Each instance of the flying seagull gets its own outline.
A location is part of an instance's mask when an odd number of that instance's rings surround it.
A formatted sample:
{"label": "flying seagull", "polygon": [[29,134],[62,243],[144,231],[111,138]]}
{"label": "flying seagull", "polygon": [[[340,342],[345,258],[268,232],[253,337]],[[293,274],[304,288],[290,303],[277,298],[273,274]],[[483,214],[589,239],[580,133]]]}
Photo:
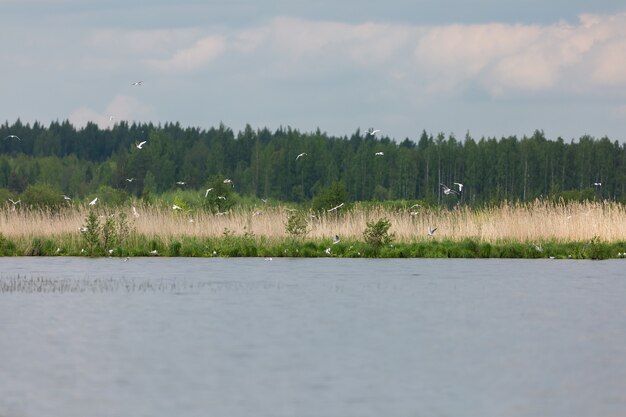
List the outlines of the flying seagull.
{"label": "flying seagull", "polygon": [[69,196],[65,195],[63,195],[64,200],[68,201],[72,200],[71,199]]}
{"label": "flying seagull", "polygon": [[137,218],[140,216],[135,206],[132,206],[133,215],[136,219]]}
{"label": "flying seagull", "polygon": [[307,155],[308,154],[304,152],[299,154],[298,154],[296,158],[297,161],[299,158]]}
{"label": "flying seagull", "polygon": [[366,133],[369,135],[375,136],[375,135],[381,131],[380,129],[376,129],[370,128]]}
{"label": "flying seagull", "polygon": [[333,244],[337,244],[340,243],[340,239],[338,235],[335,235],[333,239]]}
{"label": "flying seagull", "polygon": [[7,136],[6,135],[5,139],[13,139],[22,140],[17,136],[12,134]]}
{"label": "flying seagull", "polygon": [[459,193],[461,193],[464,186],[462,183],[454,182],[455,185],[457,185]]}
{"label": "flying seagull", "polygon": [[429,226],[427,231],[428,237],[434,237],[434,234],[437,229],[438,228],[433,228],[430,226]]}
{"label": "flying seagull", "polygon": [[136,147],[139,149],[142,149],[143,145],[148,141],[143,141],[137,144],[136,143]]}
{"label": "flying seagull", "polygon": [[134,82],[130,85],[137,86],[141,86],[143,83],[143,81],[137,81],[135,82]]}
{"label": "flying seagull", "polygon": [[94,198],[89,204],[90,206],[94,206],[96,203],[98,199],[98,197]]}
{"label": "flying seagull", "polygon": [[21,200],[19,200],[15,201],[10,198],[7,200],[10,201],[13,205],[14,206],[15,206],[20,203],[21,203]]}
{"label": "flying seagull", "polygon": [[231,179],[225,179],[223,182],[223,183],[227,184],[231,184],[234,188],[234,185]]}
{"label": "flying seagull", "polygon": [[444,184],[442,182],[440,185],[444,194],[446,195],[455,194],[453,195],[457,195],[460,193],[455,190],[451,189]]}
{"label": "flying seagull", "polygon": [[181,210],[183,209],[179,206],[175,204],[172,205],[172,210]]}
{"label": "flying seagull", "polygon": [[600,182],[594,182],[594,183],[593,185],[597,187],[599,187],[603,184]]}
{"label": "flying seagull", "polygon": [[132,183],[135,179],[136,178],[126,178],[126,181]]}
{"label": "flying seagull", "polygon": [[208,188],[205,193],[205,199],[208,195],[210,191],[211,193],[211,191],[215,189],[214,188]]}
{"label": "flying seagull", "polygon": [[178,185],[182,185],[180,186],[185,185],[186,185],[186,182],[182,181],[177,181],[176,184]]}
{"label": "flying seagull", "polygon": [[339,208],[340,208],[345,204],[343,203],[340,204],[332,208],[327,210],[327,212],[335,211]]}
{"label": "flying seagull", "polygon": [[384,156],[384,152],[380,151],[381,152],[377,152],[376,151],[375,156]]}

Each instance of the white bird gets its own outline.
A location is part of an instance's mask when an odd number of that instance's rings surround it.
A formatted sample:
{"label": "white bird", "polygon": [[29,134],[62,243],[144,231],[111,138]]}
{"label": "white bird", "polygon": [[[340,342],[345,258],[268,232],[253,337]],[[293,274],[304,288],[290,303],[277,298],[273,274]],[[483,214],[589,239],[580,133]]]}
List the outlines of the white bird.
{"label": "white bird", "polygon": [[208,195],[210,191],[211,193],[211,191],[215,189],[214,188],[208,188],[205,193],[205,199]]}
{"label": "white bird", "polygon": [[109,249],[108,251],[109,255],[112,255],[114,251],[114,249]]}
{"label": "white bird", "polygon": [[82,233],[86,233],[88,231],[87,227],[80,227],[79,230]]}
{"label": "white bird", "polygon": [[140,216],[135,206],[132,206],[133,215],[136,219],[137,218]]}
{"label": "white bird", "polygon": [[115,118],[112,114],[109,118],[110,121],[113,121]]}
{"label": "white bird", "polygon": [[297,161],[299,158],[307,155],[308,154],[304,152],[299,154],[298,154],[296,158]]}
{"label": "white bird", "polygon": [[327,255],[331,255],[331,249],[329,246],[325,251],[325,252]]}
{"label": "white bird", "polygon": [[15,201],[10,198],[7,200],[9,201],[14,205],[12,206],[16,206],[16,205],[21,203],[21,200],[19,200]]}
{"label": "white bird", "polygon": [[71,201],[71,198],[68,196],[67,195],[63,195],[64,200],[69,201]]}
{"label": "white bird", "polygon": [[438,228],[433,228],[430,226],[429,225],[427,232],[428,236],[430,237],[434,237],[434,234],[437,229]]}
{"label": "white bird", "polygon": [[599,187],[603,184],[600,182],[594,182],[594,183],[593,185],[597,187]]}
{"label": "white bird", "polygon": [[186,182],[182,181],[177,181],[176,184],[179,185],[186,185]]}
{"label": "white bird", "polygon": [[158,252],[155,248],[155,250],[150,251],[150,255],[154,256],[158,256]]}
{"label": "white bird", "polygon": [[143,141],[137,144],[136,143],[136,147],[139,149],[142,149],[143,145],[148,141]]}
{"label": "white bird", "polygon": [[381,152],[377,152],[376,151],[375,156],[384,156],[384,152],[380,151]]}
{"label": "white bird", "polygon": [[451,189],[444,184],[442,182],[440,185],[444,194],[446,195],[455,194],[453,195],[457,195],[460,193],[455,190]]}
{"label": "white bird", "polygon": [[98,197],[94,198],[89,204],[90,206],[94,206],[96,203],[98,199]]}
{"label": "white bird", "polygon": [[217,198],[221,200],[225,200],[227,198],[224,196],[218,196]]}
{"label": "white bird", "polygon": [[126,181],[132,183],[135,179],[136,178],[126,178]]}
{"label": "white bird", "polygon": [[231,179],[225,179],[223,182],[223,183],[227,184],[231,184],[234,188],[234,185]]}
{"label": "white bird", "polygon": [[333,244],[337,244],[340,243],[340,239],[338,235],[335,235],[333,239]]}
{"label": "white bird", "polygon": [[134,82],[130,85],[137,86],[141,86],[143,83],[143,81],[137,81],[135,82]]}
{"label": "white bird", "polygon": [[464,186],[462,183],[454,182],[455,185],[457,185],[459,193],[460,191],[461,193]]}
{"label": "white bird", "polygon": [[15,139],[22,140],[17,136],[12,134],[7,136],[6,135],[5,139]]}
{"label": "white bird", "polygon": [[173,210],[181,210],[183,209],[179,206],[175,204],[173,204],[172,207]]}
{"label": "white bird", "polygon": [[339,208],[340,208],[345,204],[343,203],[340,204],[332,208],[327,210],[327,212],[335,211]]}
{"label": "white bird", "polygon": [[374,136],[381,131],[380,129],[376,129],[370,128],[367,132],[367,134]]}

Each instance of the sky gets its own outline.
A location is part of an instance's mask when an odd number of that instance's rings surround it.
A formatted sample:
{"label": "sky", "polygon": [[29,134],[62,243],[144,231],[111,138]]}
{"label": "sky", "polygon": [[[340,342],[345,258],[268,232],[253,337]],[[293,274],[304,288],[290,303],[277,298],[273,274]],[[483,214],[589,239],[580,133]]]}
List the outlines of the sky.
{"label": "sky", "polygon": [[560,137],[567,141],[586,135],[626,142],[626,3],[622,0],[515,0],[390,0],[377,2],[313,0],[148,1],[0,0],[0,122],[12,125],[18,118],[24,123],[70,120],[78,128],[91,121],[106,129],[119,121],[163,123],[171,122],[206,129],[223,124],[237,132],[249,124],[253,129],[289,127],[304,132],[319,130],[333,136],[349,136],[358,129],[379,128],[382,135],[400,141],[406,138],[417,141],[422,133],[480,137],[528,136],[541,129],[549,140]]}

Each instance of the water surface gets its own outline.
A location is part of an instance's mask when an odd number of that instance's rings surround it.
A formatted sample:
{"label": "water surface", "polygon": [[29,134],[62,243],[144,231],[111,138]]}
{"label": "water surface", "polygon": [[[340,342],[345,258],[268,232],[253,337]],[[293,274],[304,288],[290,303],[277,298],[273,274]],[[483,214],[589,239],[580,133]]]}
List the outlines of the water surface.
{"label": "water surface", "polygon": [[623,259],[606,261],[413,259],[407,260],[323,259],[201,259],[171,258],[93,259],[57,257],[53,258],[0,258],[0,417],[145,416],[330,416],[335,417],[426,416],[591,416],[623,415],[626,409],[626,284]]}

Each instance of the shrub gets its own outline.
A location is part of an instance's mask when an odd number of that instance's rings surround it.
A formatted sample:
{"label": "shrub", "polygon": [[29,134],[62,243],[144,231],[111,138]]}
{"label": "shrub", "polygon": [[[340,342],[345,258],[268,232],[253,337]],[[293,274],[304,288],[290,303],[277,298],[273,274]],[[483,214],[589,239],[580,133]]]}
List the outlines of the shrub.
{"label": "shrub", "polygon": [[305,214],[301,210],[296,212],[292,212],[288,215],[287,220],[285,224],[286,231],[290,236],[295,238],[300,237],[304,237],[308,232],[308,225]]}
{"label": "shrub", "polygon": [[366,223],[366,228],[363,233],[365,241],[369,244],[376,250],[382,246],[388,244],[392,242],[395,236],[394,234],[390,234],[389,231],[391,224],[389,220],[385,218],[381,218],[376,222],[371,221]]}

